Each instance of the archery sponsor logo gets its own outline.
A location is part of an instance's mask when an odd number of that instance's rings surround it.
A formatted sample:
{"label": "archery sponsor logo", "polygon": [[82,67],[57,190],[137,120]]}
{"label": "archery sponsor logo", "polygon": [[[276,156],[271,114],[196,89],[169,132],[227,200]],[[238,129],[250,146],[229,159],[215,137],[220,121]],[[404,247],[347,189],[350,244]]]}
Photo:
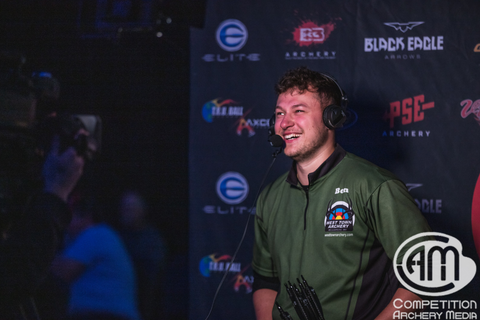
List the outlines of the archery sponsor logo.
{"label": "archery sponsor logo", "polygon": [[[404,60],[421,59],[421,52],[440,51],[444,50],[444,35],[421,35],[421,27],[415,28],[422,25],[426,22],[420,21],[414,22],[385,22],[384,25],[392,28],[392,32],[400,32],[400,36],[396,35],[393,35],[389,37],[368,37],[364,38],[364,52],[369,53],[381,53],[385,60]],[[403,35],[416,29],[419,34],[418,36],[411,36],[405,37]]]}
{"label": "archery sponsor logo", "polygon": [[239,136],[253,137],[256,133],[255,129],[259,128],[268,129],[268,123],[269,119],[256,118],[246,117],[253,110],[251,109],[244,111],[244,107],[242,104],[231,99],[226,99],[216,98],[205,103],[202,107],[202,116],[205,121],[212,124],[215,121],[228,119],[233,120],[232,125],[232,131],[236,133]]}
{"label": "archery sponsor logo", "polygon": [[388,22],[384,23],[384,24],[393,28],[398,31],[400,31],[404,33],[408,31],[408,30],[412,30],[415,27],[424,23],[425,22],[420,21],[418,22],[410,22],[406,23],[392,22]]}
{"label": "archery sponsor logo", "polygon": [[228,53],[207,53],[202,56],[202,60],[206,62],[218,62],[222,63],[235,62],[253,62],[260,61],[260,53],[248,53],[238,52],[246,45],[248,38],[248,31],[245,25],[241,21],[234,19],[229,19],[220,23],[215,33],[216,41],[220,48]]}
{"label": "archery sponsor logo", "polygon": [[[352,231],[355,223],[355,214],[352,207],[352,202],[350,198],[348,198],[347,201],[338,201],[330,200],[328,206],[324,221],[325,231],[326,233],[331,232],[339,232]],[[336,188],[336,194],[348,193],[348,189],[344,188]]]}
{"label": "archery sponsor logo", "polygon": [[397,250],[393,260],[395,273],[399,281],[409,290],[419,295],[434,296],[442,296],[454,293],[460,290],[470,283],[476,273],[476,264],[472,259],[463,255],[463,246],[459,240],[447,234],[436,232],[425,232],[413,236],[404,241]]}
{"label": "archery sponsor logo", "polygon": [[221,205],[210,204],[206,205],[202,208],[203,212],[210,215],[216,214],[221,215],[230,215],[239,214],[241,215],[249,213],[254,215],[256,211],[255,208],[250,209],[241,203],[248,197],[249,190],[249,186],[248,182],[243,175],[237,172],[226,172],[219,177],[216,183],[216,187],[215,189],[218,196],[225,204]]}
{"label": "archery sponsor logo", "polygon": [[[423,129],[417,130],[418,129],[412,130],[407,127],[409,126],[425,120],[425,113],[434,108],[435,104],[433,101],[429,102],[425,102],[425,96],[424,94],[406,98],[402,100],[391,102],[389,107],[385,112],[382,119],[387,122],[389,126],[389,130],[384,130],[381,136],[388,137],[422,138],[430,136],[431,132],[432,131]],[[402,129],[395,129],[399,127]]]}
{"label": "archery sponsor logo", "polygon": [[216,184],[216,190],[217,194],[221,200],[227,204],[238,204],[244,201],[248,195],[249,191],[249,185],[247,181],[244,176],[237,172],[226,172],[219,177]]}
{"label": "archery sponsor logo", "polygon": [[480,126],[480,99],[474,101],[470,99],[466,99],[462,101],[461,100],[460,104],[462,108],[461,112],[461,116],[462,118],[466,118],[471,115]]}
{"label": "archery sponsor logo", "polygon": [[297,49],[285,52],[285,60],[327,60],[336,59],[336,51],[321,47],[328,41],[330,36],[336,27],[335,20],[322,24],[316,22],[311,20],[303,20],[300,24],[293,27],[293,31],[290,32],[290,36],[285,43],[289,44],[293,44]]}
{"label": "archery sponsor logo", "polygon": [[229,52],[234,52],[239,50],[246,44],[248,37],[248,31],[244,24],[240,20],[230,19],[222,22],[218,27],[216,31],[216,38],[217,42],[222,49]]}
{"label": "archery sponsor logo", "polygon": [[[230,278],[229,282],[235,292],[239,292],[243,291],[247,294],[252,292],[253,276],[244,274],[250,268],[250,264],[242,268],[240,261],[231,263],[232,257],[229,255],[218,255],[214,253],[206,256],[201,259],[199,265],[199,270],[202,276],[208,278],[212,276],[213,274],[222,275],[226,272],[234,275]],[[242,287],[245,290],[241,290]]]}
{"label": "archery sponsor logo", "polygon": [[[422,213],[442,214],[442,207],[443,203],[442,199],[426,198],[415,197],[415,192],[412,192],[412,195],[417,206]],[[423,186],[423,184],[417,183],[406,183],[407,188],[409,192],[412,190]]]}

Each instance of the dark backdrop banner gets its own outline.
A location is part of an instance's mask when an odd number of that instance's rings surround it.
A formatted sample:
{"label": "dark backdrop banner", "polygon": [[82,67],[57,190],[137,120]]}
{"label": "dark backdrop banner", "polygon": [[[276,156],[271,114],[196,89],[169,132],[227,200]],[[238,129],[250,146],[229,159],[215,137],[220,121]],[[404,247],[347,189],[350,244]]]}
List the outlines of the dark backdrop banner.
{"label": "dark backdrop banner", "polygon": [[[191,29],[191,98],[190,121],[190,240],[189,244],[190,320],[205,319],[218,286],[242,237],[248,217],[252,215],[244,241],[220,291],[210,319],[253,319],[251,259],[252,255],[254,202],[264,176],[272,160],[273,149],[267,141],[268,120],[272,114],[276,100],[272,86],[286,70],[302,65],[334,76],[347,94],[349,115],[347,125],[337,133],[337,140],[345,149],[392,171],[406,183],[417,204],[435,231],[457,238],[463,244],[462,255],[471,258],[479,267],[480,239],[480,34],[480,4],[477,0],[442,1],[308,1],[208,0],[204,29]],[[476,301],[463,309],[451,305],[444,308],[460,312],[472,319],[480,313],[476,306],[480,301],[480,277],[478,273],[467,286],[453,294],[434,299],[453,301]],[[288,169],[292,161],[281,154],[266,178],[267,184]]]}

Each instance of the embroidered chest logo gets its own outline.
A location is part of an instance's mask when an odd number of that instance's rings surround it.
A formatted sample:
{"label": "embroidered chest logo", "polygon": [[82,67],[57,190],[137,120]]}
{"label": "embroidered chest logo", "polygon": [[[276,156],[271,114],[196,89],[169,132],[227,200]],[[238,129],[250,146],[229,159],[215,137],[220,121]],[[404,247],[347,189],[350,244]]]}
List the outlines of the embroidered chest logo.
{"label": "embroidered chest logo", "polygon": [[328,207],[324,222],[325,232],[335,232],[352,231],[355,223],[355,214],[352,207],[352,201],[349,197],[346,201],[339,201],[333,202],[333,200],[329,201]]}

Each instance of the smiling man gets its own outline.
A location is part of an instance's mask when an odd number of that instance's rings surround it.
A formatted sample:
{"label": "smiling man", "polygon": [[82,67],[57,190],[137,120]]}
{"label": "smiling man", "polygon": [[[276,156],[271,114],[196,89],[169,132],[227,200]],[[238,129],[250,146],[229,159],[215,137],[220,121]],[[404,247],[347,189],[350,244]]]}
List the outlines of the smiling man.
{"label": "smiling man", "polygon": [[421,298],[401,287],[394,274],[392,262],[396,250],[404,240],[417,233],[431,231],[403,183],[391,173],[344,150],[335,140],[335,129],[341,126],[345,119],[344,111],[346,98],[338,83],[329,76],[302,67],[289,71],[280,79],[275,88],[278,96],[274,119],[275,133],[285,141],[284,153],[293,160],[291,169],[264,189],[257,203],[253,265],[255,278],[253,299],[257,320],[281,319],[276,303],[294,319],[298,319],[296,311],[284,285],[304,277],[317,294],[326,320],[349,319],[392,319],[395,309],[392,304],[393,299],[416,300]]}

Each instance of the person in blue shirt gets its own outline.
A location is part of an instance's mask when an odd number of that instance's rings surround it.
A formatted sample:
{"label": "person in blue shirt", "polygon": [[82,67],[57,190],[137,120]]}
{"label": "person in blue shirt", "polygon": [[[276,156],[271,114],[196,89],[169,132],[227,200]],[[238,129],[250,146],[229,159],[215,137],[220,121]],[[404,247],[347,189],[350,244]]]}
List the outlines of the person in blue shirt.
{"label": "person in blue shirt", "polygon": [[136,293],[136,283],[134,270],[130,257],[117,233],[105,223],[101,223],[96,212],[99,209],[92,198],[87,198],[80,201],[79,205],[74,206],[72,222],[69,227],[69,234],[73,239],[61,255],[54,262],[52,268],[53,273],[63,280],[71,284],[68,311],[69,319],[93,320],[97,319],[139,320],[140,318],[137,308]]}

